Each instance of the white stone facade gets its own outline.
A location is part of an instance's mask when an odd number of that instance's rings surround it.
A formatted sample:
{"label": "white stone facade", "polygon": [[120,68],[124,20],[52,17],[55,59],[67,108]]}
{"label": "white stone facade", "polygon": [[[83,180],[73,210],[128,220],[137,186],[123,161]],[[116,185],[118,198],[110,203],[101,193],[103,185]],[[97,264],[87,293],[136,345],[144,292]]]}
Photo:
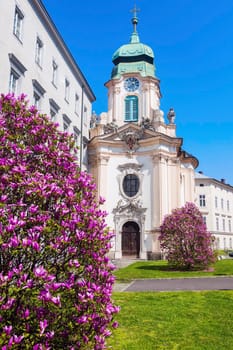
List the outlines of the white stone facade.
{"label": "white stone facade", "polygon": [[[24,92],[28,97],[30,104],[35,104],[40,111],[51,116],[53,121],[59,123],[61,129],[74,134],[77,141],[77,146],[87,143],[89,136],[89,129],[92,110],[92,102],[96,99],[84,76],[72,56],[40,0],[8,0],[6,1],[0,1],[0,13],[1,17],[0,26],[0,92],[3,93],[13,92],[17,95]],[[80,148],[81,155],[85,164],[85,154],[86,150],[85,146]]]}
{"label": "white stone facade", "polygon": [[195,182],[196,202],[206,222],[207,228],[213,235],[215,237],[214,246],[217,249],[229,250],[233,249],[233,187],[225,182],[224,178],[220,181],[213,178],[208,177],[201,173],[195,173]]}
{"label": "white stone facade", "polygon": [[153,51],[139,41],[138,33],[134,32],[131,38],[131,43],[123,46],[114,55],[114,67],[111,79],[105,85],[108,90],[108,111],[101,114],[97,122],[90,131],[90,141],[88,146],[89,160],[89,169],[97,183],[98,195],[106,198],[105,209],[108,213],[107,220],[107,225],[115,234],[112,244],[111,254],[113,258],[120,259],[127,256],[136,257],[143,259],[160,257],[161,252],[158,238],[160,226],[165,215],[171,213],[172,209],[183,206],[187,201],[194,201],[194,170],[198,164],[197,158],[182,150],[183,139],[176,137],[175,112],[171,109],[168,114],[168,121],[165,123],[164,114],[160,107],[160,100],[161,96],[159,79],[154,75],[155,67],[153,57]]}

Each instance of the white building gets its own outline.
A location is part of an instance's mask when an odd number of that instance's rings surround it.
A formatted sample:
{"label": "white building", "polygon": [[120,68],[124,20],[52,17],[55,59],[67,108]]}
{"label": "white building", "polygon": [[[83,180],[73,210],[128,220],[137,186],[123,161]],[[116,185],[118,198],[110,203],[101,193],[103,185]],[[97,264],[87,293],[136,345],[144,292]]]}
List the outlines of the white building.
{"label": "white building", "polygon": [[74,134],[78,146],[85,144],[79,149],[84,162],[88,162],[85,157],[86,148],[85,146],[89,137],[89,129],[92,110],[92,102],[96,99],[88,83],[55,26],[45,8],[40,0],[9,0],[0,2],[0,93],[14,92],[17,96],[22,92],[27,94],[30,103],[36,105],[38,110],[51,116],[53,121],[59,123],[61,129]]}
{"label": "white building", "polygon": [[188,201],[194,201],[194,171],[198,164],[198,160],[193,156],[182,150],[182,139],[176,136],[175,114],[173,109],[170,109],[165,123],[164,114],[160,107],[160,82],[155,73],[154,53],[150,47],[140,42],[137,30],[137,19],[136,12],[132,20],[133,26],[133,32],[129,43],[120,47],[113,55],[113,61],[114,65],[110,80],[105,84],[108,90],[108,113],[102,113],[98,122],[91,130],[88,148],[89,152],[89,170],[93,174],[98,187],[98,194],[106,198],[105,208],[108,213],[107,222],[109,228],[115,232],[115,238],[113,242],[112,257],[118,259],[128,256],[141,258],[143,259],[160,257],[160,247],[158,239],[160,225],[165,215],[171,212],[173,208],[180,207]]}
{"label": "white building", "polygon": [[212,233],[215,238],[214,244],[216,249],[221,249],[228,250],[233,248],[233,187],[226,183],[224,179],[220,181],[210,177],[206,176],[201,172],[195,174],[196,203],[200,210],[206,223],[208,230]]}
{"label": "white building", "polygon": [[160,226],[165,214],[171,213],[173,208],[182,207],[188,200],[197,203],[206,221],[208,228],[216,238],[215,243],[217,249],[232,249],[233,230],[232,226],[233,200],[233,187],[223,182],[198,174],[194,174],[199,161],[182,149],[182,139],[176,136],[175,114],[173,108],[168,111],[166,122],[163,112],[160,108],[160,82],[155,73],[154,53],[150,47],[140,42],[137,27],[138,20],[135,12],[133,19],[133,32],[129,43],[120,47],[113,55],[114,66],[109,81],[105,84],[108,90],[108,111],[95,121],[92,115],[92,103],[95,97],[89,85],[40,0],[9,0],[0,2],[0,93],[13,92],[17,95],[26,93],[31,104],[35,104],[38,110],[51,116],[52,120],[59,123],[61,129],[74,134],[80,149],[80,157],[83,168],[88,170],[92,173],[97,184],[97,194],[106,198],[105,208],[108,213],[107,221],[108,227],[116,233],[111,254],[115,259],[127,256],[143,258],[154,258],[160,256],[160,248],[158,238]]}

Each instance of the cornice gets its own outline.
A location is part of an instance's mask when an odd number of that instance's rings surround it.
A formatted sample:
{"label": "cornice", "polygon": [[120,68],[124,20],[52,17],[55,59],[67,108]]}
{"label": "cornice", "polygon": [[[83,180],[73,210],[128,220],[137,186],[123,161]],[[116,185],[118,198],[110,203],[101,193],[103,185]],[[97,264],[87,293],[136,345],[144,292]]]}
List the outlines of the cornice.
{"label": "cornice", "polygon": [[76,77],[80,84],[85,90],[86,94],[90,100],[90,102],[95,102],[96,98],[92,90],[83,74],[71,53],[60,34],[53,21],[46,9],[41,0],[28,0],[31,5],[43,23],[56,46],[62,55],[64,59],[70,67],[75,77]]}

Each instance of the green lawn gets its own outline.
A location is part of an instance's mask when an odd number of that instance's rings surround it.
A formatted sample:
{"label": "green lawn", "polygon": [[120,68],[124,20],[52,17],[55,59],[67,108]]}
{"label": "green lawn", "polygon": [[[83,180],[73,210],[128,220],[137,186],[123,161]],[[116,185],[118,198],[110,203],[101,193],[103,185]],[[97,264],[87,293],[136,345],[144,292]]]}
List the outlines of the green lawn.
{"label": "green lawn", "polygon": [[226,259],[222,260],[216,262],[213,266],[213,271],[176,271],[169,269],[168,265],[166,261],[151,261],[137,262],[124,268],[114,271],[118,281],[119,280],[128,280],[144,278],[165,278],[188,277],[215,276],[233,275],[233,259]]}
{"label": "green lawn", "polygon": [[116,304],[122,307],[117,319],[120,325],[109,339],[108,344],[109,348],[115,350],[225,350],[229,350],[233,349],[233,340],[232,336],[233,330],[233,291],[215,291],[207,292],[154,292],[144,293],[114,293],[113,298]]}

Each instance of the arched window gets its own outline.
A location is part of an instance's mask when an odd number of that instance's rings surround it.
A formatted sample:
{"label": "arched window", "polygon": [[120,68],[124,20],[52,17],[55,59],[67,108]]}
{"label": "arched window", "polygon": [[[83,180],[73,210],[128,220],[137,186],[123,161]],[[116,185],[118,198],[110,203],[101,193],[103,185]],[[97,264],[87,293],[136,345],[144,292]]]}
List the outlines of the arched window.
{"label": "arched window", "polygon": [[129,122],[138,121],[138,97],[133,95],[134,96],[126,96],[125,101],[125,121]]}

